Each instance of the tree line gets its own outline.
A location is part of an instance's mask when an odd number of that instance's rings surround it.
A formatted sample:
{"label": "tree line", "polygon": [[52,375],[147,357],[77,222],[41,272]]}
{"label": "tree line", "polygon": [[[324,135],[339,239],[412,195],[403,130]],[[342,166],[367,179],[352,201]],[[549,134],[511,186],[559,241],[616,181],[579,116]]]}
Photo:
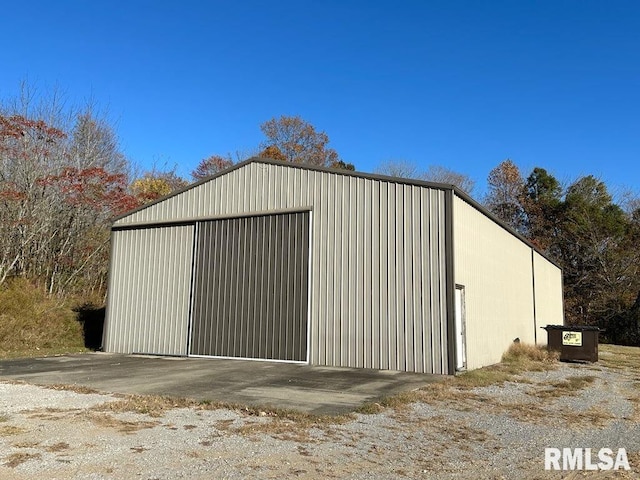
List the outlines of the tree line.
{"label": "tree line", "polygon": [[[157,169],[136,173],[135,165],[123,153],[113,126],[92,104],[79,107],[67,107],[56,94],[46,98],[34,96],[27,85],[19,98],[0,103],[0,287],[12,278],[18,277],[30,279],[51,294],[62,296],[75,295],[95,298],[105,295],[108,270],[110,225],[117,216],[176,191],[233,165],[236,161],[229,155],[213,155],[200,161],[188,180],[179,176],[174,169]],[[265,137],[264,141],[246,156],[262,156],[284,161],[353,170],[354,166],[343,161],[334,149],[330,148],[328,136],[297,116],[283,116],[265,121],[260,127]]]}
{"label": "tree line", "polygon": [[109,222],[111,218],[136,206],[138,202],[129,192],[127,172],[128,162],[119,149],[117,139],[111,126],[96,114],[91,106],[65,113],[56,102],[35,105],[24,99],[15,105],[3,105],[0,111],[0,285],[15,276],[30,278],[44,286],[50,294],[73,291],[100,291],[105,289],[108,260]]}
{"label": "tree line", "polygon": [[[251,155],[354,171],[354,165],[343,160],[329,144],[329,136],[298,116],[275,117],[259,125],[265,139],[250,154],[236,156],[215,154],[201,160],[188,179],[180,177],[174,168],[137,173],[133,163],[122,153],[113,125],[91,104],[78,108],[67,108],[55,98],[36,103],[33,96],[24,95],[17,100],[0,104],[0,287],[12,277],[26,277],[56,295],[104,296],[108,267],[110,225],[115,217],[225,169]],[[488,192],[482,202],[500,220],[530,241],[563,268],[566,316],[569,323],[597,325],[607,330],[606,336],[615,343],[640,344],[640,248],[640,200],[634,194],[616,202],[604,182],[593,176],[583,176],[565,186],[544,168],[536,167],[524,178],[514,161],[505,160],[491,171],[487,180]],[[378,166],[377,173],[398,177],[408,177],[455,185],[472,194],[475,184],[469,176],[435,164],[422,171],[415,163],[404,161],[385,161]]]}

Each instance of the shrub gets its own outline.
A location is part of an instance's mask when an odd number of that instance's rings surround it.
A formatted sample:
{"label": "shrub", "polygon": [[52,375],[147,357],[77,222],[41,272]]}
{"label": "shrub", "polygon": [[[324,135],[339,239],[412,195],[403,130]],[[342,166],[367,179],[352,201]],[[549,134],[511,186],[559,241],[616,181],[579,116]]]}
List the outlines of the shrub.
{"label": "shrub", "polygon": [[525,364],[543,362],[551,362],[557,360],[558,356],[557,352],[549,351],[547,350],[546,346],[539,346],[517,342],[512,344],[502,357],[502,362],[508,364]]}

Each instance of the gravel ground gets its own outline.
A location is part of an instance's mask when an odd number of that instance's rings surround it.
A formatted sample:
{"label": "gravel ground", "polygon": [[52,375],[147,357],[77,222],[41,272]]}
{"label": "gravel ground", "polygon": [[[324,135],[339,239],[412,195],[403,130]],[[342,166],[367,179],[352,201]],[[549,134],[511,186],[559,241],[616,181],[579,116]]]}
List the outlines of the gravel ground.
{"label": "gravel ground", "polygon": [[[247,412],[195,407],[169,409],[159,416],[103,408],[106,404],[117,405],[122,396],[56,390],[23,384],[0,383],[0,479],[146,479],[343,478],[366,479],[394,478],[509,479],[558,478],[640,478],[640,372],[632,369],[607,368],[601,365],[580,365],[560,364],[556,370],[528,373],[516,383],[465,390],[428,388],[422,401],[386,409],[374,414],[356,414],[344,421],[289,421],[267,415],[251,415]],[[631,471],[605,472],[550,472],[544,470],[544,447],[627,449]],[[557,386],[573,377],[588,377],[576,391],[565,391]]]}

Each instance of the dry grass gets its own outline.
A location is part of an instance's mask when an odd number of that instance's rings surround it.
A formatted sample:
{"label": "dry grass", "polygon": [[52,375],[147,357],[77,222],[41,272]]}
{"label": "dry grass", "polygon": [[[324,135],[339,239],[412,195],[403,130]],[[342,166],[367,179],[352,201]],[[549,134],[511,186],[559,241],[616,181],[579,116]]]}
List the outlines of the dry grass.
{"label": "dry grass", "polygon": [[0,351],[0,360],[6,360],[28,358],[35,358],[57,356],[78,353],[85,353],[89,351],[87,348],[78,346],[60,346],[58,347],[53,347],[49,348],[41,347],[37,347],[29,349],[15,349],[8,351]]}
{"label": "dry grass", "polygon": [[[268,435],[276,439],[287,441],[292,441],[302,443],[308,443],[312,441],[309,431],[313,425],[309,425],[289,420],[278,420],[268,419],[263,422],[247,422],[236,427],[230,427],[229,429],[232,433],[244,436],[255,437],[262,435]],[[321,425],[320,428],[326,428],[326,425]]]}
{"label": "dry grass", "polygon": [[32,453],[18,452],[20,453],[15,453],[8,456],[4,458],[5,461],[4,466],[11,468],[14,468],[30,460],[40,459],[41,455],[38,453]]}
{"label": "dry grass", "polygon": [[382,402],[366,402],[356,408],[355,412],[366,415],[372,415],[380,413],[384,411],[385,407]]}
{"label": "dry grass", "polygon": [[[638,467],[640,464],[640,449],[636,449],[638,450],[627,451],[629,464],[632,468],[632,473],[634,469],[637,473]],[[632,478],[634,477],[630,477],[628,478]]]}
{"label": "dry grass", "polygon": [[25,448],[35,448],[39,446],[41,442],[33,441],[23,441],[21,442],[16,442],[11,445],[15,448],[27,449]]}
{"label": "dry grass", "polygon": [[132,433],[143,429],[152,428],[160,424],[156,421],[127,421],[119,419],[107,413],[93,409],[86,410],[80,409],[67,409],[46,408],[27,411],[28,417],[40,420],[78,422],[82,421],[89,422],[97,426],[101,427],[114,429],[122,433]]}
{"label": "dry grass", "polygon": [[57,420],[70,417],[70,416],[78,413],[81,409],[67,409],[48,407],[43,408],[38,408],[34,409],[26,410],[22,413],[28,414],[28,417],[33,419],[48,420]]}
{"label": "dry grass", "polygon": [[286,410],[278,410],[260,411],[258,416],[243,409],[238,412],[247,417],[258,417],[254,419],[246,418],[238,422],[234,419],[218,420],[215,424],[215,429],[220,432],[227,432],[248,437],[258,441],[260,435],[267,435],[277,439],[305,443],[314,441],[310,435],[311,428],[322,431],[327,435],[331,435],[334,427],[353,419],[353,415],[331,416],[314,415],[302,412]]}
{"label": "dry grass", "polygon": [[215,429],[223,431],[227,431],[231,430],[231,426],[236,421],[233,419],[227,419],[223,420],[218,420],[215,424]]}
{"label": "dry grass", "polygon": [[[533,398],[529,401],[502,403],[499,398],[488,397],[469,390],[474,388],[513,382],[534,384],[522,376],[525,372],[550,370],[558,367],[557,354],[543,348],[520,344],[514,344],[505,354],[500,364],[464,373],[455,377],[445,377],[441,382],[428,385],[416,391],[406,392],[377,402],[363,405],[357,412],[368,414],[378,413],[388,408],[394,409],[394,419],[408,426],[415,421],[408,407],[413,403],[444,403],[460,411],[473,411],[480,409],[498,414],[506,414],[520,421],[538,423],[561,424],[568,421],[574,427],[594,425],[605,425],[615,417],[602,406],[592,407],[584,411],[570,412],[554,408],[552,404],[534,400],[574,396],[593,385],[598,377],[591,375],[578,375],[569,377],[565,380],[536,384],[529,393]],[[629,398],[637,400],[637,414],[640,415],[640,396]]]}
{"label": "dry grass", "polygon": [[471,442],[474,443],[486,443],[490,437],[485,431],[471,427],[467,422],[453,422],[449,420],[441,422],[437,427],[441,434],[444,434],[449,441],[459,443],[465,445]]}
{"label": "dry grass", "polygon": [[512,402],[514,403],[493,403],[485,405],[485,410],[497,413],[506,414],[515,419],[522,422],[561,426],[566,429],[603,427],[616,418],[611,412],[602,406],[593,406],[584,410],[570,411],[565,408],[559,407],[546,403]]}
{"label": "dry grass", "polygon": [[412,403],[421,402],[425,402],[437,394],[431,395],[431,388],[435,392],[439,392],[450,391],[443,388],[436,389],[431,385],[420,389],[401,393],[391,396],[382,398],[377,402],[369,402],[365,403],[356,409],[356,413],[367,414],[377,414],[389,408],[394,409],[404,409]]}
{"label": "dry grass", "polygon": [[592,406],[586,410],[576,413],[566,413],[565,417],[569,421],[573,421],[578,425],[584,427],[591,428],[595,426],[603,427],[616,418],[612,413],[601,406]]}
{"label": "dry grass", "polygon": [[301,412],[285,410],[278,411],[271,411],[269,415],[263,414],[263,418],[236,423],[232,420],[224,420],[217,422],[216,429],[220,431],[227,431],[231,433],[256,438],[260,435],[268,435],[277,439],[306,443],[314,441],[310,435],[311,428],[322,431],[326,434],[331,434],[333,427],[353,419],[352,415],[332,416],[325,416],[309,414]]}
{"label": "dry grass", "polygon": [[511,402],[507,403],[494,403],[488,406],[493,412],[506,414],[519,421],[531,423],[550,422],[557,420],[554,414],[550,409],[548,405],[538,403],[520,402]]}
{"label": "dry grass", "polygon": [[557,368],[558,352],[549,351],[543,346],[537,346],[520,343],[513,343],[503,355],[501,363],[463,373],[456,378],[456,386],[462,388],[475,388],[504,383],[511,381],[523,381],[520,375],[525,372],[552,370]]}
{"label": "dry grass", "polygon": [[509,364],[515,364],[527,367],[534,366],[540,363],[556,362],[558,358],[558,352],[550,351],[544,346],[539,346],[518,342],[512,344],[502,356],[502,362]]}
{"label": "dry grass", "polygon": [[[237,426],[232,419],[218,421],[215,426],[217,430],[256,438],[260,435],[268,435],[277,439],[304,442],[310,441],[309,430],[315,427],[322,430],[326,430],[332,426],[344,423],[354,418],[350,415],[334,416],[320,416],[292,410],[254,407],[206,401],[200,402],[195,400],[162,396],[128,395],[117,401],[103,403],[92,408],[92,412],[104,412],[121,413],[130,412],[148,415],[152,417],[162,417],[167,411],[177,408],[189,408],[207,410],[227,409],[235,412],[244,417],[257,417],[261,420],[241,422]],[[152,422],[135,424],[146,428],[157,425]],[[124,430],[128,429],[129,425],[124,425]],[[188,425],[184,429],[194,428]],[[134,424],[129,428],[136,428]]]}
{"label": "dry grass", "polygon": [[0,290],[0,358],[12,358],[18,356],[40,356],[46,353],[76,351],[84,349],[83,331],[70,304],[57,298],[47,295],[44,290],[23,279],[16,279],[8,282]]}
{"label": "dry grass", "polygon": [[22,428],[11,425],[3,425],[1,426],[0,427],[0,437],[4,437],[18,435],[26,432],[26,430]]}
{"label": "dry grass", "polygon": [[640,424],[640,348],[634,347],[611,345],[606,344],[599,346],[599,364],[603,366],[617,371],[625,375],[632,376],[632,384],[626,393],[625,397],[632,405],[633,410],[629,420]]}
{"label": "dry grass", "polygon": [[464,391],[460,384],[459,378],[443,377],[440,382],[432,383],[415,390],[401,393],[380,399],[378,402],[368,402],[360,406],[355,412],[365,414],[376,414],[388,409],[393,409],[397,411],[406,411],[412,403],[419,403],[436,404],[442,402],[453,402],[455,401],[457,408],[464,410],[469,403],[479,399],[480,396],[472,392]]}
{"label": "dry grass", "polygon": [[267,407],[251,407],[243,405],[221,402],[199,401],[191,399],[165,396],[147,395],[125,395],[120,400],[108,402],[92,407],[92,411],[122,413],[129,412],[149,415],[153,417],[161,417],[168,411],[178,408],[190,408],[204,410],[228,409],[246,417],[265,417],[279,421],[285,421],[294,422],[303,427],[308,427],[319,424],[336,424],[343,423],[352,418],[348,415],[338,416],[320,416],[292,410]]}
{"label": "dry grass", "polygon": [[167,411],[178,408],[188,408],[200,406],[201,402],[188,399],[154,395],[125,395],[122,399],[103,403],[92,408],[93,411],[119,413],[130,412],[148,415],[152,417],[162,417]]}
{"label": "dry grass", "polygon": [[122,433],[129,434],[144,429],[152,428],[160,424],[159,422],[143,421],[126,421],[118,419],[110,415],[91,412],[85,412],[79,416],[88,420],[97,426],[114,429]]}
{"label": "dry grass", "polygon": [[50,453],[54,453],[64,451],[70,448],[69,444],[65,442],[58,442],[58,443],[48,446],[45,447],[45,450]]}
{"label": "dry grass", "polygon": [[584,376],[571,376],[564,380],[538,384],[544,388],[537,390],[534,394],[535,396],[541,398],[559,397],[568,396],[574,396],[582,390],[594,383],[597,378],[598,377],[586,375]]}
{"label": "dry grass", "polygon": [[76,384],[54,384],[52,385],[41,385],[44,387],[50,389],[61,391],[69,391],[80,394],[97,394],[102,393],[95,389],[85,386]]}
{"label": "dry grass", "polygon": [[368,414],[379,413],[387,408],[398,409],[407,408],[410,404],[418,402],[427,403],[434,403],[455,401],[456,408],[463,410],[469,409],[474,402],[483,402],[485,398],[468,391],[470,389],[505,383],[510,381],[521,382],[529,382],[521,377],[524,372],[531,371],[543,371],[557,368],[558,353],[554,352],[548,352],[546,348],[518,343],[514,343],[503,356],[501,363],[483,368],[466,372],[454,377],[443,377],[440,382],[433,383],[414,391],[402,393],[382,399],[377,402],[366,403],[357,409],[357,413]]}
{"label": "dry grass", "polygon": [[456,377],[455,386],[462,389],[469,389],[504,383],[510,381],[514,380],[515,374],[509,366],[500,364],[465,372]]}
{"label": "dry grass", "polygon": [[395,420],[402,424],[401,432],[406,433],[418,432],[428,435],[435,443],[445,437],[448,442],[452,442],[465,444],[471,442],[485,443],[490,439],[490,435],[485,431],[473,427],[466,421],[449,418],[440,415],[431,417],[419,417],[406,412],[392,416]]}
{"label": "dry grass", "polygon": [[599,345],[599,363],[603,366],[610,368],[624,370],[631,370],[640,371],[640,348],[636,347],[632,347],[612,345]]}
{"label": "dry grass", "polygon": [[640,397],[636,394],[626,398],[632,403],[633,407],[633,412],[630,419],[636,423],[640,423]]}

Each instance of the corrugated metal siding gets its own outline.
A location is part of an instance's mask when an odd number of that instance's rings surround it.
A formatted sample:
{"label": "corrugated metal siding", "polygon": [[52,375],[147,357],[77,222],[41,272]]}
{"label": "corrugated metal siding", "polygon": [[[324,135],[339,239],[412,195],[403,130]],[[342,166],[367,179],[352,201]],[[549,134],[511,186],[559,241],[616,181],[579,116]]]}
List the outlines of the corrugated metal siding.
{"label": "corrugated metal siding", "polygon": [[198,223],[197,258],[195,266],[191,344],[190,354],[212,356],[270,359],[307,362],[308,267],[309,255],[309,212],[288,214],[238,218]]}
{"label": "corrugated metal siding", "polygon": [[454,196],[454,221],[455,283],[465,286],[467,367],[471,369],[499,362],[502,356],[516,337],[525,342],[534,343],[534,322],[533,283],[530,247],[460,198]]}
{"label": "corrugated metal siding", "polygon": [[[548,325],[560,325],[564,324],[564,314],[562,280],[562,271],[534,250],[533,255],[533,260],[535,279],[535,297],[536,319],[537,327],[542,327]],[[538,343],[546,344],[547,340],[547,333],[538,328],[536,334]]]}
{"label": "corrugated metal siding", "polygon": [[136,230],[116,231],[112,232],[112,267],[110,275],[104,345],[105,351],[121,353],[148,353],[168,355],[186,355],[188,320],[193,244],[193,226],[178,226]]}
{"label": "corrugated metal siding", "polygon": [[170,221],[190,217],[220,217],[276,210],[312,208],[311,307],[310,360],[312,364],[447,373],[445,253],[444,191],[425,187],[262,163],[251,163],[122,219],[117,224]]}

